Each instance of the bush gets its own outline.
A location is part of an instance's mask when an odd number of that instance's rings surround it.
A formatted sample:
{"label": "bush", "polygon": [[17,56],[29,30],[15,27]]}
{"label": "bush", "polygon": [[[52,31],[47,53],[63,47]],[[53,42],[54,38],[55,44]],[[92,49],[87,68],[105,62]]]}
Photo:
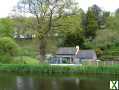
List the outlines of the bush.
{"label": "bush", "polygon": [[0,38],[0,50],[1,52],[0,53],[7,53],[12,56],[15,56],[17,54],[18,46],[11,38],[7,37],[2,37],[4,38]]}
{"label": "bush", "polygon": [[35,58],[37,54],[36,50],[32,49],[33,48],[28,48],[20,47],[19,52],[19,56],[29,56],[33,58]]}
{"label": "bush", "polygon": [[26,56],[17,56],[19,57],[14,57],[14,60],[10,63],[19,64],[39,64],[39,61],[37,59]]}
{"label": "bush", "polygon": [[0,62],[3,63],[9,63],[10,60],[12,60],[12,58],[18,54],[18,46],[11,38],[7,37],[4,37],[0,38]]}
{"label": "bush", "polygon": [[103,50],[100,49],[102,48],[96,48],[96,53],[99,58],[101,55],[103,55]]}

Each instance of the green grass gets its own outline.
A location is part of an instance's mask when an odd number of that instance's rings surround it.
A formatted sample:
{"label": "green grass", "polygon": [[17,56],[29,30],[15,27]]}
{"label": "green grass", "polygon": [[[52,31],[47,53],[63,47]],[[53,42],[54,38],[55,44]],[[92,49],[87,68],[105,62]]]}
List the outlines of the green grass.
{"label": "green grass", "polygon": [[83,74],[81,73],[87,74],[87,73],[91,74],[95,73],[93,74],[99,74],[97,73],[102,74],[119,74],[119,65],[107,66],[97,66],[99,67],[95,66],[53,66],[41,64],[39,65],[35,65],[34,63],[34,65],[18,64],[0,64],[0,72],[11,72],[22,73],[20,74],[25,73],[33,74],[31,73],[36,74],[45,74],[49,75],[58,74]]}

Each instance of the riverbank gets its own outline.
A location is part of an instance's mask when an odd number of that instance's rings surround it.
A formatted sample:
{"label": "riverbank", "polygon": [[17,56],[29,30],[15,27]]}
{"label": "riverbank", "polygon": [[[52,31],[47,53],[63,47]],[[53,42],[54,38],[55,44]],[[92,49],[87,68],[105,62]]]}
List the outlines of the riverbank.
{"label": "riverbank", "polygon": [[43,64],[37,65],[33,65],[17,64],[0,64],[0,72],[13,72],[23,74],[23,73],[34,74],[46,74],[50,75],[57,74],[84,74],[82,73],[87,74],[89,73],[94,74],[92,73],[97,74],[119,74],[119,65],[105,66],[56,66],[46,65],[48,64],[44,65],[45,64],[41,65]]}

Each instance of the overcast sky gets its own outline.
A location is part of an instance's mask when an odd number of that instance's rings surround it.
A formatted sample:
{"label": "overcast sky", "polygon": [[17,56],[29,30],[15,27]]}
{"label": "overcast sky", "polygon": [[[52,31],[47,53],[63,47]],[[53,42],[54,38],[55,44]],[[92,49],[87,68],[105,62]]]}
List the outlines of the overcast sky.
{"label": "overcast sky", "polygon": [[[113,12],[118,8],[119,8],[119,0],[78,0],[80,4],[80,8],[84,8],[82,9],[87,10],[88,7],[94,5],[92,4],[97,4],[99,6],[104,10],[107,10]],[[14,5],[15,6],[17,4],[18,0],[0,0],[0,17],[4,17],[8,16],[8,12],[9,14],[12,9]]]}

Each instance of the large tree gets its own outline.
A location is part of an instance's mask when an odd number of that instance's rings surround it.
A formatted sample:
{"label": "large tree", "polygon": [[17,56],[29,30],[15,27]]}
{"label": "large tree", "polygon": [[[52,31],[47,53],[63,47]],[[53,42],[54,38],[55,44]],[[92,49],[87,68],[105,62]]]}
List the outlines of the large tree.
{"label": "large tree", "polygon": [[80,14],[72,15],[65,17],[65,20],[63,22],[65,26],[63,26],[64,30],[63,29],[64,33],[64,39],[63,46],[74,47],[77,45],[78,45],[82,48],[84,43],[84,39],[83,32],[81,24],[81,12],[78,13]]}
{"label": "large tree", "polygon": [[39,41],[39,48],[41,57],[40,57],[42,61],[45,59],[46,50],[46,46],[47,42],[46,42],[48,38],[54,34],[51,35],[51,32],[53,32],[53,29],[58,26],[55,22],[57,22],[60,18],[61,20],[62,16],[68,14],[73,13],[72,10],[73,5],[75,6],[76,4],[74,0],[20,0],[20,2],[18,4],[18,8],[19,10],[31,15],[32,16],[36,18],[36,21],[37,22],[33,23],[32,28],[33,26],[35,33],[36,31],[36,35]]}
{"label": "large tree", "polygon": [[101,28],[101,27],[104,23],[103,22],[103,12],[99,6],[95,4],[91,7],[91,8],[94,13],[95,16],[98,24],[98,27]]}
{"label": "large tree", "polygon": [[98,25],[95,14],[94,13],[92,10],[92,9],[89,8],[86,15],[87,22],[86,25],[87,23],[86,30],[84,31],[86,38],[90,39],[94,39],[96,35],[96,32],[98,28]]}

